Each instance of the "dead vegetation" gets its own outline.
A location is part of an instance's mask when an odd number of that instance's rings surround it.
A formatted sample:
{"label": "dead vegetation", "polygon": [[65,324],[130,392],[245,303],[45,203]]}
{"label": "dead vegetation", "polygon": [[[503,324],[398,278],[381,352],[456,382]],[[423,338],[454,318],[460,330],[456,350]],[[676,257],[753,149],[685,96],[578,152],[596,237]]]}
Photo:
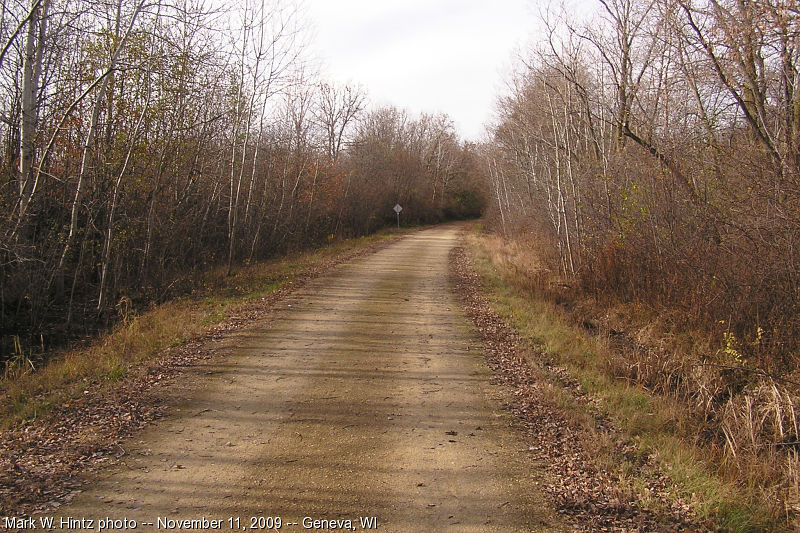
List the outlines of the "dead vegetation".
{"label": "dead vegetation", "polygon": [[541,482],[560,512],[571,518],[578,529],[588,531],[709,531],[710,526],[697,519],[686,501],[674,495],[674,482],[660,470],[655,458],[643,453],[599,410],[592,408],[591,399],[582,385],[544,354],[534,349],[493,310],[491,302],[483,293],[483,281],[462,247],[451,251],[451,279],[463,301],[467,313],[479,332],[488,363],[495,372],[495,380],[509,388],[514,399],[510,407],[523,422],[530,440],[530,451],[544,466],[550,477]]}
{"label": "dead vegetation", "polygon": [[[542,14],[542,40],[526,55],[505,96],[498,101],[498,119],[485,155],[487,181],[494,198],[486,219],[492,230],[505,237],[486,240],[487,261],[498,265],[504,282],[521,292],[542,313],[564,317],[594,339],[588,356],[545,331],[553,325],[538,324],[537,335],[587,380],[596,380],[595,391],[633,433],[674,435],[713,478],[736,488],[730,497],[720,498],[699,487],[706,510],[731,530],[757,530],[759,513],[771,527],[798,527],[798,410],[800,406],[800,255],[796,244],[800,235],[800,81],[799,10],[784,2],[717,0],[602,0],[589,15],[556,5]],[[611,392],[619,383],[642,394],[635,402],[625,391]]]}
{"label": "dead vegetation", "polygon": [[[798,418],[800,387],[792,375],[773,375],[749,363],[732,337],[719,347],[704,328],[686,328],[686,322],[676,310],[648,308],[638,301],[626,303],[617,299],[600,297],[548,267],[547,259],[537,254],[542,245],[485,234],[470,238],[503,285],[522,302],[506,303],[506,311],[522,322],[532,342],[569,370],[569,374],[583,383],[589,383],[589,393],[602,411],[621,423],[621,428],[652,454],[658,455],[661,466],[683,471],[677,477],[684,493],[694,493],[693,504],[700,514],[713,519],[727,530],[750,531],[768,528],[796,527],[799,508]],[[551,330],[552,325],[525,325],[525,321],[538,320],[524,314],[542,312],[573,326],[571,332]],[[578,341],[579,349],[555,337],[582,335],[590,344]]]}

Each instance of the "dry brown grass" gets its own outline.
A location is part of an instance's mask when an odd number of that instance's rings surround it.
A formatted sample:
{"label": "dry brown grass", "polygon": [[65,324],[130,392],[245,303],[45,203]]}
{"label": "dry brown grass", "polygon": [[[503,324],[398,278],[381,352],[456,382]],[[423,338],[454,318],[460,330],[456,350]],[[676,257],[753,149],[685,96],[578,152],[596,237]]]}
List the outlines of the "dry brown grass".
{"label": "dry brown grass", "polygon": [[[605,302],[583,293],[578,286],[561,278],[549,259],[536,255],[547,243],[504,239],[492,234],[473,234],[470,238],[473,251],[482,260],[499,309],[521,333],[587,390],[593,402],[641,446],[643,453],[656,454],[666,470],[692,498],[701,515],[713,517],[725,530],[742,531],[796,527],[800,503],[798,477],[800,396],[796,385],[748,366],[733,338],[716,347],[707,331],[685,329],[685,321],[673,311],[658,310],[635,303]],[[613,454],[599,440],[595,443],[598,456],[614,463]]]}

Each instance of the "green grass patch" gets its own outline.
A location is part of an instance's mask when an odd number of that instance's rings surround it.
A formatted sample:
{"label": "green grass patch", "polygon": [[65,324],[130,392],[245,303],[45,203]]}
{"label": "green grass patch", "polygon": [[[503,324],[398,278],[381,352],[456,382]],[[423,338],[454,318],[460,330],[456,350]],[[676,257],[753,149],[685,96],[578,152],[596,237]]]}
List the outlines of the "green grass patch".
{"label": "green grass patch", "polygon": [[221,322],[226,318],[227,318],[227,314],[223,312],[215,312],[217,313],[212,313],[206,316],[201,320],[200,325],[203,326],[209,326],[217,324]]}

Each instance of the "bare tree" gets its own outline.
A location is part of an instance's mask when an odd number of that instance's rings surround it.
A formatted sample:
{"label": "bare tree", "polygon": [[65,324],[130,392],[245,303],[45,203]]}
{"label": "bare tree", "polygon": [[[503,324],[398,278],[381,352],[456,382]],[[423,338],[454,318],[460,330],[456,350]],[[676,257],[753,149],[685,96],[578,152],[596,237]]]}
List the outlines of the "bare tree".
{"label": "bare tree", "polygon": [[[235,103],[230,165],[230,191],[228,215],[228,255],[227,268],[230,275],[234,259],[239,218],[241,192],[255,113],[266,110],[270,97],[276,93],[280,84],[285,82],[284,76],[295,63],[299,53],[298,42],[297,12],[293,9],[283,8],[277,4],[268,5],[263,3],[245,4],[242,14],[241,40],[238,44],[239,61]],[[254,176],[257,150],[253,158],[253,169],[250,176]],[[245,102],[246,89],[249,93],[249,101]],[[251,188],[254,181],[251,177]]]}
{"label": "bare tree", "polygon": [[[38,130],[40,80],[42,71],[42,61],[47,30],[47,12],[50,0],[34,0],[27,15],[18,28],[26,27],[22,70],[21,101],[20,151],[19,160],[19,202],[18,206],[19,220],[23,219],[29,203],[36,189],[36,178],[33,169],[35,147],[34,143]],[[3,56],[17,34],[16,30],[3,50]],[[3,57],[0,56],[0,65]]]}
{"label": "bare tree", "polygon": [[114,20],[113,34],[116,44],[106,69],[100,76],[102,80],[99,84],[92,109],[89,125],[82,148],[82,155],[74,199],[72,204],[69,230],[59,264],[59,270],[63,267],[65,259],[69,251],[78,228],[78,217],[88,172],[90,155],[96,132],[98,119],[101,106],[105,100],[112,74],[116,68],[122,52],[135,26],[137,18],[145,6],[145,0],[141,0],[135,5],[128,19],[127,28],[122,29],[123,19],[123,0],[119,0],[116,6],[116,14]]}
{"label": "bare tree", "polygon": [[365,100],[365,94],[360,88],[347,85],[341,87],[326,83],[321,83],[318,88],[319,94],[319,100],[315,113],[317,121],[321,124],[325,134],[325,144],[328,158],[333,161],[338,160],[348,128],[353,125],[355,119],[364,110]]}

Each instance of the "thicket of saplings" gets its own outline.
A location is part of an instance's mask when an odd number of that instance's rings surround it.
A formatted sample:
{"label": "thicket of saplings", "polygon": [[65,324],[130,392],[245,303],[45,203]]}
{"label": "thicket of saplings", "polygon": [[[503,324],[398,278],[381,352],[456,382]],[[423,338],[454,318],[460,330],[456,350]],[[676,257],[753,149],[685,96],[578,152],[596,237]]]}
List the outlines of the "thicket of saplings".
{"label": "thicket of saplings", "polygon": [[2,155],[0,161],[0,362],[38,363],[53,347],[94,334],[130,312],[193,290],[198,276],[212,268],[226,269],[338,238],[367,234],[395,222],[394,203],[401,203],[403,225],[478,216],[483,204],[473,147],[460,143],[447,116],[412,116],[392,108],[367,111],[365,94],[357,87],[332,85],[310,76],[304,66],[298,12],[279,3],[252,2],[223,15],[180,3],[44,1],[5,7],[0,34],[7,46],[0,57]]}
{"label": "thicket of saplings", "polygon": [[[800,334],[800,66],[800,12],[788,3],[705,0],[697,2],[607,0],[600,4],[601,16],[585,26],[560,13],[545,17],[548,38],[526,62],[499,103],[500,120],[485,156],[492,198],[490,219],[497,230],[537,248],[540,256],[549,259],[550,271],[530,274],[529,287],[559,300],[593,298],[604,311],[625,304],[650,318],[649,330],[637,340],[644,342],[609,364],[609,371],[655,392],[679,398],[695,421],[690,437],[716,451],[724,470],[745,484],[758,487],[779,516],[797,511],[800,464],[798,460],[800,391],[797,360]],[[553,273],[565,281],[553,283]]]}

